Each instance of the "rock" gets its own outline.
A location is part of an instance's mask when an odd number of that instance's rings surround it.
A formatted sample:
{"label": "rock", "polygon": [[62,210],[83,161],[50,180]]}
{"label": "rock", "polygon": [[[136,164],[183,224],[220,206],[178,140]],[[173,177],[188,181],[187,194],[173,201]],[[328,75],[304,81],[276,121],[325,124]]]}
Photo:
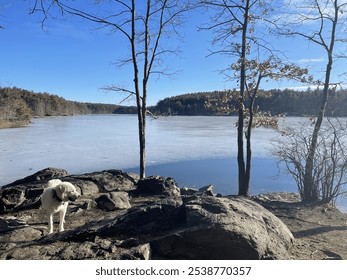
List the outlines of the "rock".
{"label": "rock", "polygon": [[173,234],[164,236],[163,238],[155,240],[151,243],[153,254],[165,259],[267,259],[289,259],[288,249],[293,245],[294,237],[286,226],[276,217],[260,205],[245,198],[219,198],[202,196],[186,203],[185,208],[185,228]]}
{"label": "rock", "polygon": [[126,173],[119,170],[107,170],[100,173],[101,174],[94,175],[93,179],[106,191],[110,192],[113,191],[129,191],[134,189],[135,183],[134,179]]}
{"label": "rock", "polygon": [[29,188],[25,189],[22,185],[18,187],[8,188],[4,189],[0,189],[0,213],[15,211],[21,210],[29,208],[38,208],[41,204],[40,200],[40,196],[43,191],[43,186],[39,189],[33,189]]}
{"label": "rock", "polygon": [[0,208],[0,212],[11,210],[15,208],[17,208],[23,204],[25,200],[25,190],[17,188],[8,188],[1,191]]}
{"label": "rock", "polygon": [[68,176],[65,180],[69,181],[75,185],[80,186],[82,194],[95,194],[100,192],[123,191],[127,191],[134,190],[136,181],[132,175],[128,175],[127,173],[120,170],[115,170],[106,170],[99,172],[88,173],[80,175],[74,175]]}
{"label": "rock", "polygon": [[62,176],[66,176],[67,172],[65,170],[56,168],[46,168],[31,175],[4,186],[0,190],[0,213],[15,210],[17,211],[22,209],[31,208],[36,208],[40,206],[40,197],[46,184],[50,179],[55,178],[59,178]]}
{"label": "rock", "polygon": [[110,211],[115,210],[115,207],[114,203],[111,199],[109,194],[108,193],[104,193],[97,197],[95,200],[96,203],[98,208],[102,210],[106,210]]}
{"label": "rock", "polygon": [[127,209],[131,207],[129,200],[129,198],[128,193],[124,192],[111,192],[109,193],[105,193],[96,198],[95,201],[97,203],[97,207],[102,210],[112,211],[117,210]]}
{"label": "rock", "polygon": [[97,208],[97,204],[95,200],[93,199],[83,198],[79,198],[78,200],[73,203],[78,204],[79,204],[79,210],[89,210]]}
{"label": "rock", "polygon": [[253,197],[254,200],[258,202],[281,202],[279,203],[285,202],[296,203],[301,202],[301,198],[299,193],[278,192],[270,192],[272,193],[267,193],[256,195],[258,196]]}
{"label": "rock", "polygon": [[16,185],[0,190],[0,239],[0,259],[290,259],[288,251],[293,244],[294,238],[286,226],[270,212],[255,202],[242,197],[213,197],[212,185],[195,192],[188,188],[184,195],[180,197],[180,191],[173,179],[156,176],[137,181],[124,172],[112,170],[87,174],[66,176],[61,179],[78,185],[84,196],[69,205],[66,217],[66,230],[61,233],[56,233],[47,236],[47,219],[45,211],[38,207],[38,200],[46,183],[46,179]]}
{"label": "rock", "polygon": [[193,195],[197,193],[198,191],[197,189],[184,187],[185,188],[180,188],[180,194],[185,196],[186,195]]}
{"label": "rock", "polygon": [[[214,196],[213,190],[214,192],[214,187],[213,185],[209,185],[204,187],[203,187],[197,190],[198,189],[188,188],[181,188],[180,190],[180,194],[185,196],[194,195],[201,195]],[[218,196],[220,196],[219,194]]]}
{"label": "rock", "polygon": [[3,186],[3,188],[5,188],[18,185],[25,185],[30,184],[37,181],[47,181],[51,179],[56,178],[64,177],[68,175],[67,171],[63,169],[49,167],[39,171],[33,174],[22,179],[16,181],[7,185]]}
{"label": "rock", "polygon": [[128,172],[126,173],[128,177],[129,176],[134,183],[137,184],[137,183],[140,179],[140,175],[132,172]]}
{"label": "rock", "polygon": [[120,258],[124,260],[149,260],[151,255],[151,251],[150,244],[146,243],[146,244],[131,248],[128,252],[122,253]]}
{"label": "rock", "polygon": [[214,187],[213,185],[209,185],[204,187],[203,187],[198,190],[198,192],[204,195],[210,196],[214,196],[213,191],[214,191]]}
{"label": "rock", "polygon": [[9,216],[5,217],[0,217],[0,234],[3,233],[10,231],[12,231],[15,229],[16,229],[28,226],[25,220],[21,219],[17,219],[16,217],[12,216]]}
{"label": "rock", "polygon": [[88,240],[90,236],[97,235],[103,238],[137,238],[137,243],[132,241],[131,246],[147,243],[151,244],[151,252],[154,258],[169,259],[289,259],[288,251],[293,244],[294,237],[285,225],[276,217],[260,205],[246,198],[221,198],[205,196],[194,197],[183,204],[177,200],[169,198],[141,207],[136,207],[121,215],[112,221],[107,222],[91,231],[82,231],[72,234],[71,238],[84,239]]}
{"label": "rock", "polygon": [[[40,198],[44,188],[49,180],[53,178],[58,178],[71,183],[75,185],[81,194],[85,197],[94,197],[101,192],[126,191],[134,190],[136,182],[135,175],[129,175],[126,173],[119,170],[109,170],[79,175],[71,175],[67,176],[67,172],[63,169],[51,168],[46,168],[36,173],[5,186],[0,191],[0,213],[16,210],[16,211],[31,208],[37,208],[41,205]],[[114,198],[117,200],[120,202],[120,198]]]}
{"label": "rock", "polygon": [[81,195],[86,196],[92,196],[99,193],[100,192],[100,188],[92,181],[84,180],[80,180],[73,178],[75,179],[66,178],[65,180],[71,183],[81,190],[80,191]]}
{"label": "rock", "polygon": [[157,202],[152,203],[148,205],[132,208],[127,212],[121,215],[116,219],[97,229],[96,230],[96,234],[100,236],[107,237],[122,235],[127,234],[127,237],[139,237],[139,235],[148,235],[157,236],[180,226],[184,221],[182,209],[180,207],[183,202],[179,199],[166,198]]}
{"label": "rock", "polygon": [[110,192],[110,197],[114,202],[116,206],[116,209],[122,210],[123,209],[127,209],[131,208],[131,206],[128,193],[126,192]]}
{"label": "rock", "polygon": [[139,180],[137,186],[138,186],[137,191],[138,194],[143,195],[162,195],[176,197],[180,195],[180,191],[174,179],[170,178],[171,177],[166,178],[158,176],[152,176]]}

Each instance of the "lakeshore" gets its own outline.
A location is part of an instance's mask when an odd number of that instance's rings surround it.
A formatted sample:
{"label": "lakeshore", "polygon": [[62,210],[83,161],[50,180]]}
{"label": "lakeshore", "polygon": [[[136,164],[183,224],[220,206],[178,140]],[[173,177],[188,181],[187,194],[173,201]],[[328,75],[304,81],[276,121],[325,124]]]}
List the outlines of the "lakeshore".
{"label": "lakeshore", "polygon": [[[3,242],[0,242],[0,259],[53,259],[57,260],[70,259],[113,259],[246,259],[323,260],[338,260],[347,259],[347,215],[328,205],[322,204],[302,204],[297,194],[281,192],[262,194],[248,198],[232,196],[222,196],[215,193],[212,187],[198,189],[188,188],[178,189],[174,179],[157,176],[139,180],[136,174],[113,170],[75,175],[69,175],[65,170],[49,168],[22,179],[0,190],[0,235]],[[50,178],[56,178],[73,183],[82,195],[78,200],[70,203],[66,219],[66,231],[47,236],[46,214],[40,206],[40,194]]]}

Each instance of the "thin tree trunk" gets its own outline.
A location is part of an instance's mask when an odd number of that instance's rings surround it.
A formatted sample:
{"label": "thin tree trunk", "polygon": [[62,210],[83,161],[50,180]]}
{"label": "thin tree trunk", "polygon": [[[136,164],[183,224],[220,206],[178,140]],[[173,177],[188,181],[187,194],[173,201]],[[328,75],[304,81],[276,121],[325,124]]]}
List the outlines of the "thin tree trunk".
{"label": "thin tree trunk", "polygon": [[138,66],[136,52],[136,1],[132,0],[132,20],[131,41],[132,57],[134,72],[134,82],[136,97],[137,110],[138,120],[138,134],[139,138],[140,160],[140,178],[145,178],[145,136],[144,132],[145,126],[143,114],[143,103],[141,99],[141,94],[139,85],[139,81]]}
{"label": "thin tree trunk", "polygon": [[245,178],[246,184],[244,185],[248,188],[245,191],[249,194],[250,183],[251,171],[251,165],[252,155],[251,142],[252,128],[253,118],[254,112],[253,114],[254,97],[251,102],[249,114],[250,114],[249,119],[249,124],[247,129],[246,142],[246,167]]}
{"label": "thin tree trunk", "polygon": [[306,159],[306,163],[305,167],[303,201],[317,201],[319,198],[319,191],[315,185],[313,175],[314,159],[316,151],[318,139],[319,132],[324,118],[327,105],[329,92],[330,76],[333,62],[331,57],[327,66],[326,71],[325,83],[324,85],[322,102],[320,108],[313,132],[308,155]]}
{"label": "thin tree trunk", "polygon": [[149,58],[148,60],[149,52],[149,23],[151,4],[151,0],[147,0],[147,7],[145,21],[145,29],[144,36],[145,34],[144,43],[144,61],[143,70],[142,91],[141,117],[142,127],[141,131],[140,150],[140,178],[144,178],[146,174],[146,124],[147,106],[146,102],[147,98],[147,85],[149,74]]}
{"label": "thin tree trunk", "polygon": [[251,141],[253,124],[254,116],[254,105],[261,81],[263,77],[262,74],[259,74],[255,87],[251,93],[247,90],[250,101],[249,110],[249,123],[247,128],[246,137],[246,169],[245,174],[246,186],[248,186],[247,190],[246,190],[248,195],[249,191],[250,185],[251,172],[252,158],[252,150]]}
{"label": "thin tree trunk", "polygon": [[261,76],[259,76],[257,84],[253,94],[250,96],[249,115],[249,123],[247,128],[246,141],[247,139],[246,154],[246,174],[245,172],[246,178],[246,185],[248,186],[247,193],[249,193],[250,182],[251,174],[252,154],[251,139],[252,134],[252,130],[254,115],[254,109],[255,97],[257,93],[260,84]]}
{"label": "thin tree trunk", "polygon": [[[145,147],[146,147],[145,135],[145,131],[141,131],[143,132],[141,133],[140,134],[140,139],[139,144],[140,142],[140,179],[145,178],[146,174],[146,151]],[[143,125],[142,128],[143,130],[145,129]]]}
{"label": "thin tree trunk", "polygon": [[250,0],[246,1],[244,20],[242,35],[241,58],[240,81],[240,90],[238,103],[239,107],[238,112],[238,131],[237,135],[238,151],[237,159],[238,165],[239,195],[242,196],[249,196],[249,181],[246,180],[246,174],[244,156],[244,142],[243,138],[244,120],[244,98],[245,90],[246,68],[246,55],[248,23]]}
{"label": "thin tree trunk", "polygon": [[328,62],[326,68],[324,85],[323,92],[323,96],[321,104],[313,132],[305,167],[303,201],[317,201],[319,198],[319,191],[315,185],[313,175],[314,159],[316,151],[318,139],[318,135],[324,118],[328,100],[330,82],[330,78],[332,69],[333,61],[333,53],[335,41],[336,31],[336,26],[338,21],[339,11],[337,1],[334,2],[335,8],[335,16],[333,21],[332,19],[332,27],[330,41],[330,46],[326,45],[323,40],[322,46],[323,45],[327,51],[328,57]]}

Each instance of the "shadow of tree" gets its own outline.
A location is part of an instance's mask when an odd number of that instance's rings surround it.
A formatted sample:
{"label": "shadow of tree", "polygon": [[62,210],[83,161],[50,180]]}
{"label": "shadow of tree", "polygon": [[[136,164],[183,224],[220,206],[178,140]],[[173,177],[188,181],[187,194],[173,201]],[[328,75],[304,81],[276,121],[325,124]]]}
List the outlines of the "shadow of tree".
{"label": "shadow of tree", "polygon": [[320,226],[318,227],[312,228],[300,231],[294,232],[293,233],[294,237],[297,238],[301,238],[315,235],[329,232],[334,231],[347,231],[347,226]]}

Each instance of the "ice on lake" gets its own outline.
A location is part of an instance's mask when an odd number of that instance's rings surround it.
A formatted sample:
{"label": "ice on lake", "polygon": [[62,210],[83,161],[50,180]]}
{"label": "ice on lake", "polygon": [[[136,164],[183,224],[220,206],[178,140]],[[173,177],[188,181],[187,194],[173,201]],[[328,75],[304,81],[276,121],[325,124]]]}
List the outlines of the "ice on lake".
{"label": "ice on lake", "polygon": [[[7,129],[0,130],[0,186],[49,166],[63,168],[70,173],[80,173],[112,168],[121,169],[129,168],[138,166],[139,156],[137,128],[137,117],[133,115],[89,115],[85,116],[59,117],[51,117],[40,119],[34,119],[32,125],[23,128]],[[148,165],[155,165],[165,163],[215,158],[227,158],[236,155],[236,118],[226,117],[164,117],[157,119],[149,119],[147,137],[147,159]],[[269,139],[275,134],[271,131],[258,129],[254,134],[254,142],[253,153],[254,157],[268,157],[267,149],[270,145]]]}
{"label": "ice on lake", "polygon": [[[117,169],[137,171],[139,156],[137,125],[137,115],[84,115],[67,117],[49,117],[41,119],[34,119],[31,125],[23,128],[5,129],[0,129],[0,186],[32,174],[46,167],[52,167],[63,168],[71,174],[77,174],[108,169]],[[174,177],[181,186],[201,187],[212,183],[218,192],[225,194],[237,194],[237,167],[236,163],[237,143],[236,117],[200,117],[174,116],[155,119],[148,118],[147,129],[147,162],[148,166],[147,175],[156,174]],[[279,132],[264,128],[258,128],[253,131],[252,142],[252,153],[253,159],[251,185],[252,193],[275,191],[295,191],[296,187],[292,179],[286,174],[278,170],[275,159],[271,157],[270,151],[274,138],[279,136]],[[303,120],[300,118],[287,118],[286,121],[295,124]]]}

